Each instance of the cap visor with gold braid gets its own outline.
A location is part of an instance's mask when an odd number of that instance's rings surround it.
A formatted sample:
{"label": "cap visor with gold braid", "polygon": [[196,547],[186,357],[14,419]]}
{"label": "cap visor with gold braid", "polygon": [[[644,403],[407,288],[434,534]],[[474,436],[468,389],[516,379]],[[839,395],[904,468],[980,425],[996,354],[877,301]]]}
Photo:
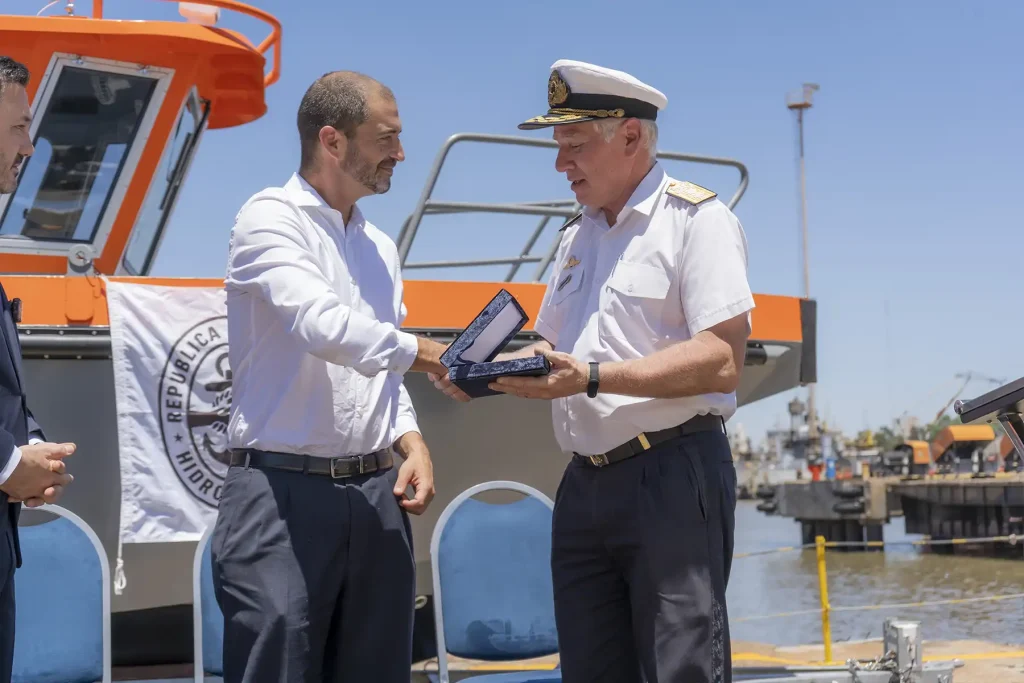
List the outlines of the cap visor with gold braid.
{"label": "cap visor with gold braid", "polygon": [[548,112],[519,124],[519,128],[525,130],[611,118],[616,119],[637,118],[655,121],[659,111],[667,105],[667,98],[660,92],[623,72],[572,60],[559,60],[552,65],[548,83]]}

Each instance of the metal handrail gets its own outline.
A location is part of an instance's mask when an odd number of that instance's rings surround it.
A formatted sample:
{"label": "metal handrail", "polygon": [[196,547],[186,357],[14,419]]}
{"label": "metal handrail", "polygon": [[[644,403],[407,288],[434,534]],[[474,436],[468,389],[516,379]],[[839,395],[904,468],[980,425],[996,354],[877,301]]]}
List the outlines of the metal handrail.
{"label": "metal handrail", "polygon": [[[511,264],[511,268],[505,279],[510,282],[521,264],[539,262],[533,279],[539,282],[557,250],[557,239],[544,257],[528,256],[552,216],[571,217],[580,209],[573,201],[508,203],[444,202],[430,200],[442,167],[452,147],[459,142],[478,142],[542,148],[557,148],[556,141],[515,136],[471,133],[459,133],[449,137],[438,152],[420,197],[413,212],[405,221],[396,241],[401,265],[406,268],[457,267]],[[519,256],[499,259],[456,260],[416,263],[407,263],[409,251],[425,214],[473,212],[471,211],[543,216],[541,222],[531,234]],[[750,180],[746,166],[737,160],[672,152],[657,152],[658,159],[693,162],[734,167],[740,172],[739,187],[726,204],[732,210],[745,192]],[[573,208],[563,210],[562,206]]]}
{"label": "metal handrail", "polygon": [[[265,56],[268,50],[273,46],[274,52],[271,71],[265,75],[264,86],[266,87],[276,83],[280,75],[281,57],[281,42],[282,28],[279,20],[271,14],[263,10],[251,6],[237,0],[188,0],[195,4],[204,5],[237,12],[263,21],[271,27],[271,33],[255,48],[260,54]],[[97,19],[103,19],[103,0],[92,0],[92,18]],[[164,0],[167,1],[176,2],[179,0]]]}

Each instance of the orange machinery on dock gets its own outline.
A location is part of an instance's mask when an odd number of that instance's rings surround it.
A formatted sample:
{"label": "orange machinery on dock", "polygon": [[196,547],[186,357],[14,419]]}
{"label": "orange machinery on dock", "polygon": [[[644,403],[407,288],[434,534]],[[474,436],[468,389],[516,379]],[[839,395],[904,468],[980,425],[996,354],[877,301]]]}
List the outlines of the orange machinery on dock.
{"label": "orange machinery on dock", "polygon": [[[80,447],[69,466],[76,478],[62,502],[94,527],[113,563],[118,547],[119,491],[118,442],[104,278],[182,287],[221,287],[221,278],[156,278],[149,275],[200,139],[207,131],[245,125],[267,112],[265,93],[280,77],[282,26],[271,14],[232,0],[205,0],[180,6],[194,21],[126,21],[104,18],[102,2],[94,0],[90,16],[75,16],[70,4],[60,16],[0,16],[0,51],[26,64],[31,69],[32,137],[37,151],[23,166],[17,192],[0,198],[0,269],[8,296],[22,301],[20,328],[31,407],[52,440],[74,440]],[[515,479],[553,495],[563,464],[555,446],[547,405],[500,397],[463,406],[440,397],[422,376],[409,376],[406,382],[433,450],[448,454],[435,463],[435,476],[443,484],[429,512],[413,521],[421,595],[430,595],[429,535],[440,511],[460,490],[489,479]],[[114,663],[148,664],[191,661],[191,543],[125,545],[123,557],[132,577],[123,593],[113,598]],[[815,302],[797,298],[758,293],[746,366],[738,396],[741,405],[815,380]],[[544,291],[543,277],[513,283],[512,276],[487,282],[413,279],[406,273],[407,329],[443,339],[455,336],[502,286],[513,292],[533,320]],[[449,206],[429,199],[445,153],[456,141],[547,146],[551,141],[459,134],[447,142],[424,193],[398,239],[404,266],[419,220],[426,214],[478,210],[560,217],[571,211],[572,202]],[[213,7],[263,20],[269,32],[257,42],[216,25]],[[741,185],[728,204],[735,206],[747,184],[746,168],[738,162],[663,152],[662,158],[733,166],[741,171]],[[524,253],[498,263],[538,263],[541,272],[551,259]],[[495,441],[495,429],[511,421],[519,427]],[[525,343],[536,337],[529,322],[517,342]]]}

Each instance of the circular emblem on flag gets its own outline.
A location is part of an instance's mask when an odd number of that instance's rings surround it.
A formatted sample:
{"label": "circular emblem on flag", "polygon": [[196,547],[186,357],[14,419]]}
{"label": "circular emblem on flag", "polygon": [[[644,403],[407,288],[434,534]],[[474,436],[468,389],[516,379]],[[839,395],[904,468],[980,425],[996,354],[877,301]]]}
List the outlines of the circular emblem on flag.
{"label": "circular emblem on flag", "polygon": [[231,400],[232,376],[228,359],[227,316],[217,316],[198,323],[182,335],[172,346],[160,380],[159,393],[159,416],[164,446],[170,462],[185,488],[200,501],[212,507],[217,507],[228,466],[227,430]]}

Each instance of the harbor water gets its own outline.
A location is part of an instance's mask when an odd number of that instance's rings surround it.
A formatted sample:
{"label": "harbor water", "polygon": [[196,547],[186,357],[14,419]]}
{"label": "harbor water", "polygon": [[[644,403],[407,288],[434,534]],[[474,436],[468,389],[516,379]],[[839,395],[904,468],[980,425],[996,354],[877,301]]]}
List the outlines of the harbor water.
{"label": "harbor water", "polygon": [[[844,552],[829,549],[827,559],[829,601],[832,607],[867,606],[972,598],[1024,593],[1024,560],[995,559],[957,554],[940,554],[914,546],[885,547],[884,552]],[[732,638],[781,646],[822,642],[818,572],[814,549],[735,558],[727,592]],[[1011,644],[1024,644],[1024,598],[1007,600],[831,613],[832,639],[834,643],[880,638],[884,619],[891,616],[922,621],[922,636],[929,640],[981,640]],[[735,554],[767,550],[800,544],[800,525],[792,519],[767,516],[756,510],[757,500],[737,502]],[[921,536],[904,534],[902,518],[895,518],[884,530],[886,542],[916,540]],[[764,619],[750,617],[817,609],[815,614]],[[1019,550],[1024,558],[1024,543]]]}

